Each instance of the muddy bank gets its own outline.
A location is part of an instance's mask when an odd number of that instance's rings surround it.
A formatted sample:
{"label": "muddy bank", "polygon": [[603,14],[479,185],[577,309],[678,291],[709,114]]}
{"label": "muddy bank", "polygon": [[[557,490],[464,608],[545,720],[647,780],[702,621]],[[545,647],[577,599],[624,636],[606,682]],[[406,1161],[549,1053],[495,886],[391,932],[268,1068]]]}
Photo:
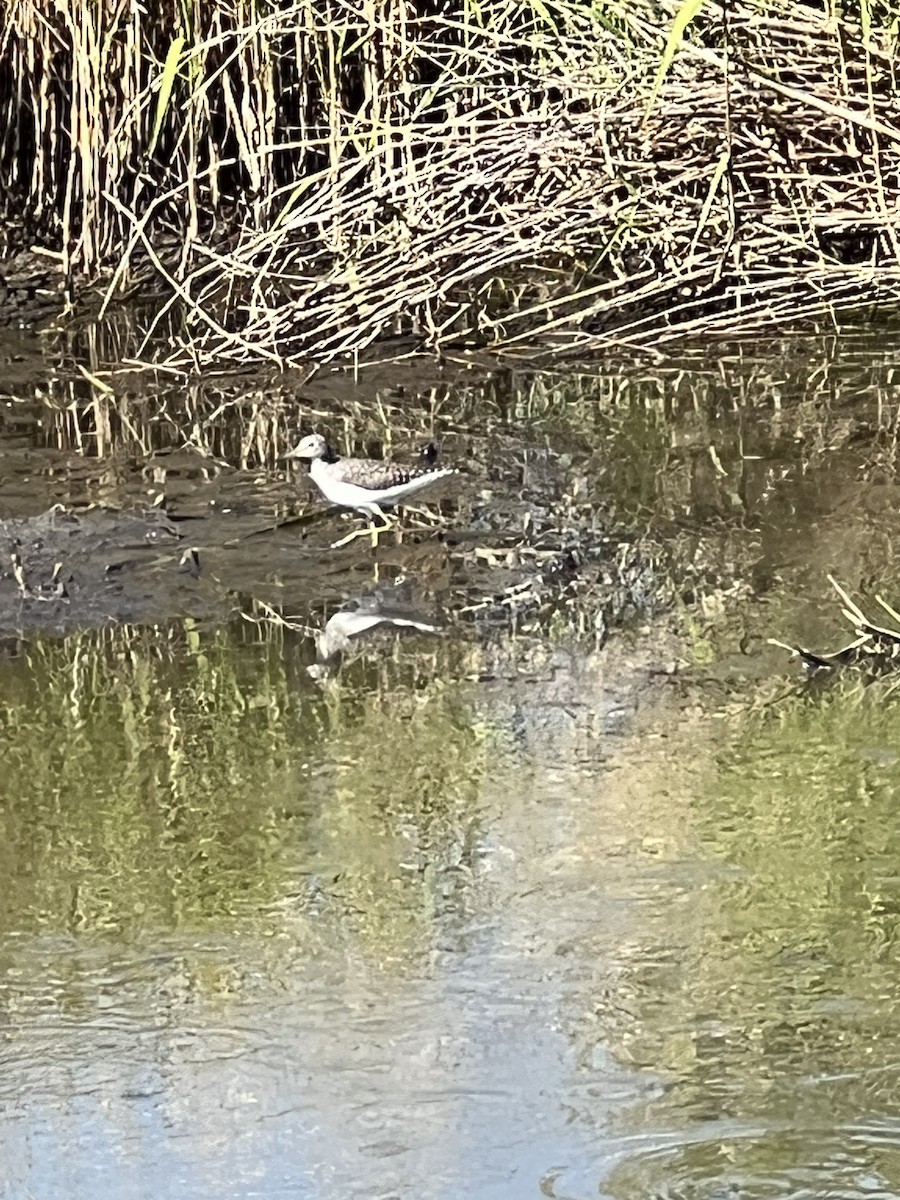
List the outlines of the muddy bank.
{"label": "muddy bank", "polygon": [[[216,378],[179,384],[119,372],[92,379],[73,372],[64,352],[41,359],[32,340],[7,334],[0,348],[4,367],[0,392],[0,626],[7,633],[37,629],[59,632],[118,623],[159,623],[185,616],[210,622],[273,611],[318,629],[336,607],[379,582],[409,577],[435,614],[484,638],[510,632],[604,640],[610,629],[685,606],[703,625],[727,613],[743,646],[761,635],[747,607],[789,581],[828,596],[827,569],[840,569],[847,582],[891,570],[895,485],[892,342],[879,355],[865,342],[817,340],[751,350],[744,345],[653,366],[625,359],[562,376],[532,371],[491,371],[428,360],[346,374]],[[301,472],[286,472],[279,458],[300,432],[324,431],[341,452],[410,459],[428,438],[462,471],[454,484],[371,551],[363,539],[339,551],[329,549],[358,519],[329,511]],[[788,611],[765,631],[790,636],[793,618]],[[830,606],[812,621],[828,624]]]}
{"label": "muddy bank", "polygon": [[[627,612],[645,612],[671,595],[669,586],[657,576],[650,547],[583,528],[571,520],[561,527],[552,506],[522,505],[514,524],[508,507],[492,505],[487,513],[467,500],[465,527],[458,527],[460,501],[444,501],[445,516],[433,511],[425,520],[407,516],[398,532],[383,535],[374,551],[365,537],[345,548],[331,548],[338,534],[361,523],[324,506],[303,485],[303,497],[285,496],[284,509],[300,508],[298,515],[280,515],[271,495],[244,500],[214,498],[202,485],[191,489],[193,505],[123,510],[93,506],[78,509],[59,505],[44,514],[0,520],[0,630],[9,633],[36,630],[57,633],[112,624],[159,624],[182,617],[219,622],[271,610],[303,623],[314,609],[329,610],[367,590],[375,580],[414,579],[418,593],[447,618],[486,635],[549,628],[555,617],[604,639],[610,620]],[[457,487],[478,486],[471,477]]]}
{"label": "muddy bank", "polygon": [[[655,579],[659,541],[616,522],[603,499],[587,488],[567,438],[527,432],[514,410],[516,385],[510,376],[445,367],[433,360],[403,371],[371,369],[362,379],[281,377],[275,382],[237,377],[176,388],[118,376],[110,393],[52,361],[37,360],[27,338],[4,341],[7,404],[0,412],[0,457],[5,475],[0,502],[0,628],[7,632],[41,629],[58,633],[117,622],[156,623],[183,616],[220,622],[263,606],[303,623],[358,595],[371,581],[412,578],[424,599],[446,618],[486,634],[548,627],[553,618],[604,638],[610,619],[651,608],[666,588]],[[430,498],[426,509],[405,514],[398,532],[382,537],[375,552],[364,539],[336,551],[330,544],[363,522],[328,508],[301,469],[286,469],[279,456],[301,430],[324,429],[344,451],[414,460],[424,437],[437,437],[445,460],[460,465],[458,479]]]}

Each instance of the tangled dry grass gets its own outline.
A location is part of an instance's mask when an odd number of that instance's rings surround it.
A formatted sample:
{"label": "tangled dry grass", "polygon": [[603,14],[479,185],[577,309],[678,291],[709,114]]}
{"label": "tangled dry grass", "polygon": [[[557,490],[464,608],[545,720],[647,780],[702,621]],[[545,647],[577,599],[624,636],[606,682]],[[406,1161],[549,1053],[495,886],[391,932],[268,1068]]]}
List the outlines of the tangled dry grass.
{"label": "tangled dry grass", "polygon": [[736,0],[723,8],[683,5],[676,48],[679,8],[643,0],[593,7],[574,0],[414,3],[403,0],[237,0],[181,6],[120,0],[10,0],[0,18],[0,178],[6,214],[55,255],[68,280],[103,280],[105,309],[132,288],[157,295],[137,356],[173,363],[326,361],[354,357],[392,337],[432,348],[485,345],[522,355],[584,353],[613,344],[660,347],[698,332],[759,330],[895,298],[900,284],[900,115],[896,89],[897,10],[865,0],[852,16],[793,0]]}

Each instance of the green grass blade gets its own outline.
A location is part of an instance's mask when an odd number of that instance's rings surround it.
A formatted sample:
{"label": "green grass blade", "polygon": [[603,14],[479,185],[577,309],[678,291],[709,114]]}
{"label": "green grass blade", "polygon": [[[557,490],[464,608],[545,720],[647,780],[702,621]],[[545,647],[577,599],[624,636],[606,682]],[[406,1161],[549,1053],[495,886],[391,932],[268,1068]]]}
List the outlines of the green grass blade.
{"label": "green grass blade", "polygon": [[179,61],[186,39],[180,35],[174,38],[167,53],[163,69],[157,101],[153,128],[148,151],[150,156],[154,152],[169,103],[175,78],[178,72]]}
{"label": "green grass blade", "polygon": [[703,6],[706,0],[685,0],[676,14],[667,38],[661,61],[654,80],[644,117],[645,121],[649,117],[657,98],[664,79],[672,64],[688,27]]}

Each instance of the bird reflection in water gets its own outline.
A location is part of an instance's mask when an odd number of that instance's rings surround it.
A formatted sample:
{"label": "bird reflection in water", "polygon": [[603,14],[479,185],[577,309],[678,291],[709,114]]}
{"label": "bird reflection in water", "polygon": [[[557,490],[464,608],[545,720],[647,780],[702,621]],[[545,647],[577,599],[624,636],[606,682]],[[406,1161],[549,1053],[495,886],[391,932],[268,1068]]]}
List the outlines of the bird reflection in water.
{"label": "bird reflection in water", "polygon": [[346,654],[362,639],[377,632],[382,635],[407,630],[439,635],[444,631],[430,615],[425,613],[414,603],[412,583],[407,579],[387,585],[379,586],[348,602],[329,618],[324,628],[315,634],[317,661],[307,669],[312,677],[319,680],[328,678],[340,668]]}

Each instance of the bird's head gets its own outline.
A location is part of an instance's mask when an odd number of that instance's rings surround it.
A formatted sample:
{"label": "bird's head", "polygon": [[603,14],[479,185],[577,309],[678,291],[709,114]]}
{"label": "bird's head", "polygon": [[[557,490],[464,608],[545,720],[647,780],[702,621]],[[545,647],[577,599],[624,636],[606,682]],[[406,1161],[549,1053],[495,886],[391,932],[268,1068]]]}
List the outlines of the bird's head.
{"label": "bird's head", "polygon": [[305,437],[291,450],[282,456],[286,460],[313,460],[328,457],[328,448],[325,438],[318,434],[310,434]]}

